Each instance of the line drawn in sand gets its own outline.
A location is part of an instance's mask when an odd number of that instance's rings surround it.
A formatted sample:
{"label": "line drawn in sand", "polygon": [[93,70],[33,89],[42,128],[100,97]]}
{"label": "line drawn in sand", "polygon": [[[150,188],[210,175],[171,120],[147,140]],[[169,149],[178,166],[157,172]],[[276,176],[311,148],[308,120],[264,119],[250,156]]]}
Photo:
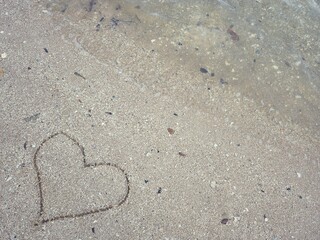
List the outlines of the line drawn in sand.
{"label": "line drawn in sand", "polygon": [[[57,220],[62,220],[68,218],[75,218],[97,213],[109,210],[113,208],[121,206],[127,199],[129,195],[130,189],[130,184],[128,176],[126,172],[120,167],[116,164],[110,163],[101,163],[89,164],[87,163],[84,148],[79,142],[68,134],[62,131],[53,134],[41,142],[34,155],[33,160],[34,168],[36,172],[37,178],[38,189],[40,201],[39,221],[34,225],[42,224],[50,222]],[[71,141],[74,145],[80,149],[83,167],[84,168],[96,168],[106,166],[116,168],[124,176],[125,180],[126,187],[126,191],[122,198],[114,204],[107,204],[103,206],[95,207],[90,208],[86,210],[73,212],[68,211],[64,212],[61,212],[50,217],[45,217],[45,207],[46,203],[45,201],[43,188],[42,173],[39,167],[39,159],[40,150],[46,145],[53,139],[60,135],[61,135],[67,138],[67,140]],[[75,206],[78,202],[74,202]]]}

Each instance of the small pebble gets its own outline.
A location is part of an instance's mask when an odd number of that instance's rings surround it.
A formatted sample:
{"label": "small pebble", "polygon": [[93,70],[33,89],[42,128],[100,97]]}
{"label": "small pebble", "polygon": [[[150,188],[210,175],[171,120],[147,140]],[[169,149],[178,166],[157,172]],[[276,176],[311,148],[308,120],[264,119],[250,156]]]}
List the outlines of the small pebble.
{"label": "small pebble", "polygon": [[200,70],[201,73],[208,73],[208,70],[205,68],[201,67]]}
{"label": "small pebble", "polygon": [[186,154],[182,152],[177,153],[180,155],[178,156],[186,157]]}
{"label": "small pebble", "polygon": [[221,220],[221,224],[227,225],[226,224],[228,223],[229,219],[227,218],[225,218]]}
{"label": "small pebble", "polygon": [[3,59],[7,58],[7,53],[2,53],[1,56],[2,60]]}
{"label": "small pebble", "polygon": [[167,132],[168,131],[170,135],[173,135],[175,131],[175,130],[171,128],[167,128]]}

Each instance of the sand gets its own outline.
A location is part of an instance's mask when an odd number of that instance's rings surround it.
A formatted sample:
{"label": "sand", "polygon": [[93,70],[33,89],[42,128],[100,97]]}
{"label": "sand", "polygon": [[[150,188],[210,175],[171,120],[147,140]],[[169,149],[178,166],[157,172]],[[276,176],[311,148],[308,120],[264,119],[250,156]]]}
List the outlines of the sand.
{"label": "sand", "polygon": [[[317,104],[320,98],[303,84],[302,92],[291,95],[293,104],[281,92],[273,94],[274,88],[264,88],[264,80],[259,89],[254,83],[242,84],[232,78],[233,60],[230,55],[238,43],[245,47],[244,32],[217,20],[217,25],[226,27],[224,32],[213,33],[220,44],[224,42],[227,49],[217,49],[215,57],[209,65],[202,47],[206,40],[195,38],[191,41],[171,39],[166,43],[162,35],[171,28],[142,33],[144,29],[152,28],[152,18],[148,19],[148,7],[133,1],[116,2],[112,1],[35,1],[25,2],[2,1],[0,16],[0,100],[1,106],[0,139],[1,183],[0,206],[0,239],[273,239],[320,239],[319,135]],[[283,110],[279,104],[261,106],[262,93],[269,94],[274,102],[287,101],[290,109],[298,109],[294,103],[310,96],[314,99],[296,121],[288,118],[292,112]],[[238,78],[251,73],[263,79],[274,70],[284,71],[271,61],[265,63],[268,70],[255,72],[240,60],[236,69],[244,69]],[[288,80],[292,74],[300,73],[298,68],[295,73],[286,73],[282,77],[291,88],[297,86]],[[228,9],[233,1],[215,1],[220,7]],[[255,89],[259,96],[250,95],[248,89]],[[129,18],[134,12],[140,21]],[[275,53],[270,50],[268,57]]]}

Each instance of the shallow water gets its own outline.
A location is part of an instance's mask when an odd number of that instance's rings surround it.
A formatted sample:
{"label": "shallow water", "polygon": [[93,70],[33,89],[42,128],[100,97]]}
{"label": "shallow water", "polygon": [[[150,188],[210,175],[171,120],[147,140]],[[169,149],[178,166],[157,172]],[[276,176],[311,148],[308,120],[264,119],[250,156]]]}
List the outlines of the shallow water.
{"label": "shallow water", "polygon": [[[177,68],[184,68],[188,71],[197,73],[197,79],[193,84],[199,84],[199,78],[205,86],[222,87],[240,97],[251,99],[256,103],[258,109],[263,111],[272,119],[281,124],[297,125],[312,132],[313,136],[320,137],[320,47],[319,43],[320,1],[316,0],[300,1],[267,1],[257,0],[253,1],[217,0],[206,1],[176,0],[142,1],[144,0],[103,1],[83,0],[79,1],[47,0],[42,4],[53,16],[62,27],[63,38],[73,41],[103,62],[114,61],[119,65],[128,65],[132,64],[133,68],[139,68],[139,63],[130,62],[130,58],[125,53],[129,52],[131,45],[119,41],[114,46],[124,53],[122,57],[111,60],[107,53],[110,46],[104,43],[107,37],[112,31],[123,34],[131,39],[135,45],[147,51],[152,50],[165,62],[170,62],[173,71]],[[144,69],[135,69],[143,75]],[[135,62],[137,57],[143,60],[144,56],[135,56]],[[200,68],[206,69],[201,73]]]}

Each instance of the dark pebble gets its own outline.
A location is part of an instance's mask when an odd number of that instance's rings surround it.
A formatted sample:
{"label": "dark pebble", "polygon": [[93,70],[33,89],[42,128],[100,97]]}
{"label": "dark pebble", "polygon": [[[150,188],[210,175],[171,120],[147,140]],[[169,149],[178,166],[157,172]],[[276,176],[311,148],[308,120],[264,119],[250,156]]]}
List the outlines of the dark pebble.
{"label": "dark pebble", "polygon": [[201,67],[200,70],[201,73],[208,73],[208,70],[204,68]]}
{"label": "dark pebble", "polygon": [[186,157],[186,154],[182,152],[177,153],[180,155],[178,156]]}
{"label": "dark pebble", "polygon": [[160,187],[159,186],[157,193],[160,194],[162,192],[162,188]]}
{"label": "dark pebble", "polygon": [[175,130],[171,128],[167,128],[167,132],[168,131],[170,135],[173,135],[175,131]]}
{"label": "dark pebble", "polygon": [[228,223],[229,219],[225,218],[221,220],[221,224],[227,225],[226,224]]}

